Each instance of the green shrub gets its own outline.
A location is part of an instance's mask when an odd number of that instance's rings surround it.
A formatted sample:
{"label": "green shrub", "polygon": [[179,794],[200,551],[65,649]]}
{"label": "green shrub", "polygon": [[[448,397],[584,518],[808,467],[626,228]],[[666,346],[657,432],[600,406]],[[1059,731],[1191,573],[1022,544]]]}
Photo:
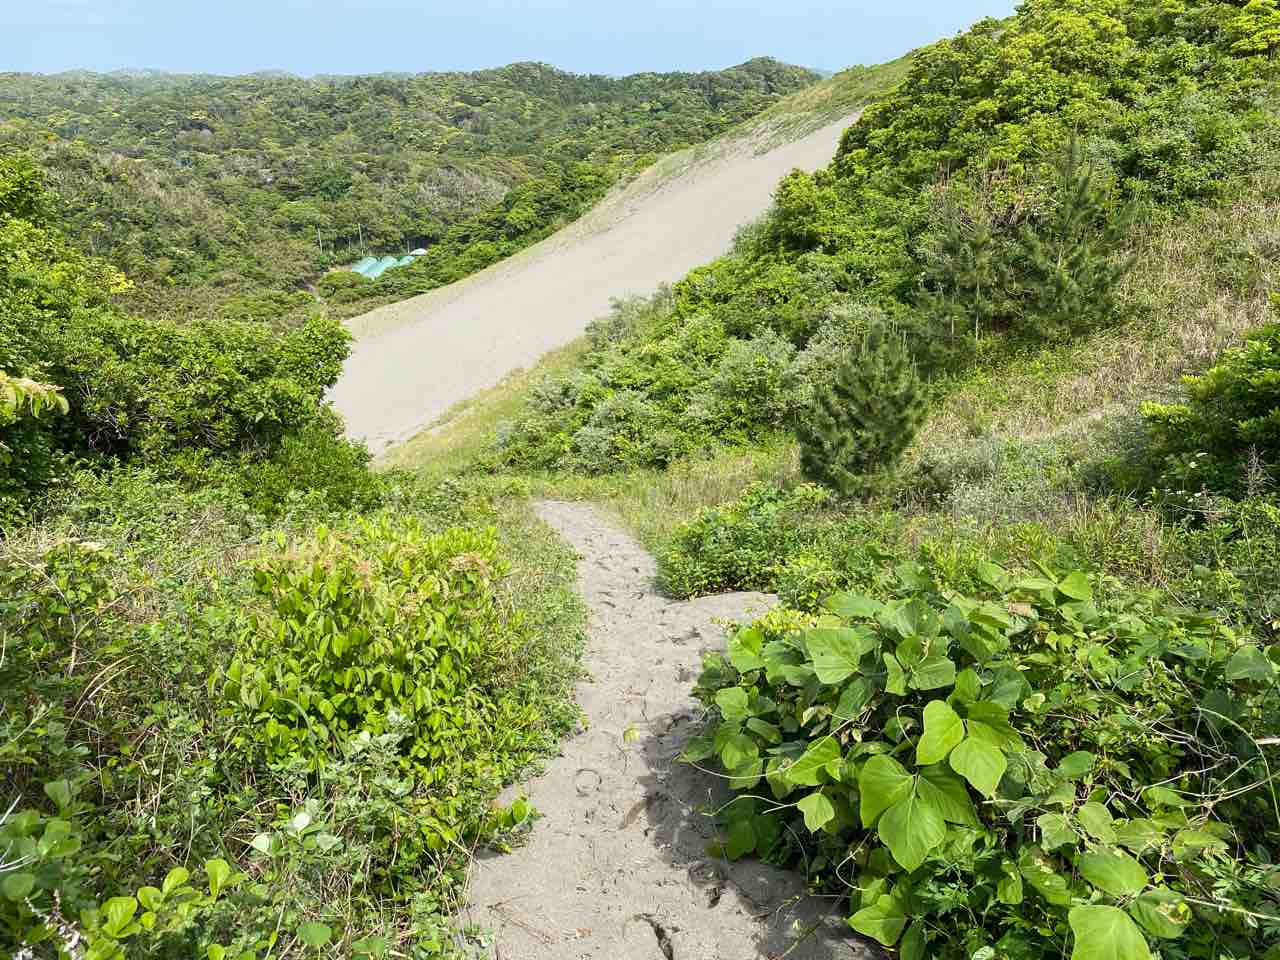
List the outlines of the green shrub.
{"label": "green shrub", "polygon": [[[135,466],[77,471],[51,490],[39,525],[16,528],[0,541],[0,703],[0,859],[9,840],[38,843],[56,820],[37,862],[18,867],[37,876],[32,900],[47,925],[61,925],[49,906],[58,891],[63,932],[152,960],[210,957],[274,956],[308,924],[329,927],[333,955],[375,958],[395,951],[418,959],[446,953],[470,852],[477,843],[505,844],[534,815],[526,803],[497,807],[491,801],[515,772],[552,749],[581,715],[571,701],[583,609],[572,594],[573,554],[549,530],[473,485],[435,489],[412,477],[388,476],[384,495],[399,519],[377,516],[367,527],[310,499],[293,500],[281,521],[285,550],[230,484],[198,488]],[[221,675],[235,651],[252,647],[287,674],[289,645],[247,633],[253,614],[264,630],[282,628],[287,620],[257,588],[253,567],[302,578],[303,553],[325,562],[318,521],[334,524],[332,538],[348,545],[335,573],[363,578],[350,594],[388,630],[449,626],[448,642],[432,634],[417,660],[476,643],[485,654],[460,666],[468,689],[446,706],[447,722],[427,737],[444,752],[438,759],[411,756],[427,718],[406,708],[377,728],[329,740],[322,761],[307,751],[272,758],[244,703],[227,704],[206,679]],[[150,932],[125,923],[117,938],[84,911],[127,897],[141,902],[131,919],[140,923],[152,895],[176,865],[192,871],[191,887],[177,898],[200,906],[184,919],[162,910]],[[15,953],[39,931],[23,903],[5,898],[8,859],[0,869],[0,957]],[[251,878],[207,903],[199,865],[219,858]],[[513,575],[470,590],[485,572],[468,566],[489,556],[496,573],[510,557]],[[430,593],[433,584],[454,594],[425,613],[409,602]],[[500,544],[484,531],[438,533],[453,525],[501,524]],[[423,563],[373,579],[377,564],[424,557]],[[477,720],[454,737],[452,721],[465,712]],[[319,640],[326,627],[313,622],[295,636]],[[341,596],[330,603],[335,618],[351,608]],[[494,613],[465,620],[461,607]],[[68,812],[58,802],[69,790],[74,799]],[[53,955],[46,940],[35,956]]]}
{"label": "green shrub", "polygon": [[59,459],[42,424],[37,423],[42,414],[66,414],[70,408],[59,388],[24,378],[12,378],[0,370],[0,535],[22,515],[24,507],[34,493],[47,485],[60,467]]}
{"label": "green shrub", "polygon": [[833,382],[816,386],[812,405],[798,415],[794,429],[800,442],[801,467],[806,478],[846,496],[866,493],[875,488],[877,481],[895,468],[927,413],[923,390],[913,364],[897,340],[881,340],[863,351],[846,356]]}
{"label": "green shrub", "polygon": [[729,590],[772,590],[776,562],[804,544],[821,507],[828,502],[830,494],[820,487],[805,484],[788,491],[758,482],[732,503],[706,511],[679,529],[658,556],[659,582],[670,595],[683,598]]}
{"label": "green shrub", "polygon": [[837,594],[819,618],[778,611],[731,638],[727,657],[709,655],[696,691],[713,716],[710,729],[685,750],[690,762],[716,760],[737,796],[722,808],[725,855],[803,865],[815,883],[849,896],[852,928],[910,957],[967,960],[975,956],[1145,959],[1154,956],[1214,959],[1272,956],[1278,949],[1273,849],[1280,840],[1280,819],[1269,786],[1276,748],[1276,668],[1269,652],[1217,619],[1079,572],[1017,577],[992,564],[977,564],[978,591],[968,595],[939,587],[930,568],[908,564],[880,596]]}
{"label": "green shrub", "polygon": [[239,730],[237,738],[272,764],[299,760],[320,769],[357,737],[378,736],[398,727],[398,747],[403,765],[432,796],[421,827],[434,847],[455,839],[478,789],[499,785],[520,763],[510,755],[522,729],[535,718],[508,693],[484,686],[492,664],[512,654],[516,626],[504,621],[494,586],[506,569],[498,560],[495,533],[455,528],[431,536],[415,521],[381,517],[358,521],[341,530],[319,529],[313,539],[291,545],[281,540],[278,551],[258,559],[253,578],[266,607],[252,615],[224,677],[213,682]]}
{"label": "green shrub", "polygon": [[767,331],[748,340],[734,340],[716,365],[707,385],[707,397],[715,435],[738,434],[746,438],[758,437],[765,430],[783,425],[793,411],[795,386],[791,372],[796,348],[774,331]]}
{"label": "green shrub", "polygon": [[[99,464],[129,460],[171,465],[176,457],[269,461],[288,437],[300,443],[316,446],[318,434],[328,431],[330,448],[337,442],[341,427],[324,406],[324,393],[337,381],[351,336],[337,321],[314,318],[280,335],[258,322],[200,320],[185,325],[124,315],[110,306],[110,297],[127,289],[127,281],[105,263],[76,252],[47,216],[50,203],[38,179],[21,164],[6,160],[0,168],[4,207],[0,207],[0,309],[7,321],[0,329],[0,368],[18,377],[61,384],[69,409],[64,417],[0,424],[0,445],[22,443],[23,459],[1,464],[0,497],[29,504],[55,477],[60,461],[79,456]],[[277,298],[282,309],[298,297]],[[349,453],[346,474],[349,479],[355,460]]]}
{"label": "green shrub", "polygon": [[123,458],[162,459],[180,450],[205,449],[217,454],[272,450],[290,430],[315,421],[320,414],[324,393],[337,380],[351,335],[335,322],[316,318],[282,336],[258,325],[226,321],[198,322],[185,326],[108,314],[90,317],[72,317],[48,327],[38,360],[56,382],[66,383],[75,433],[64,442],[84,452]]}
{"label": "green shrub", "polygon": [[571,442],[573,451],[571,465],[592,473],[607,473],[630,466],[667,463],[676,455],[668,428],[671,422],[666,414],[639,391],[624,389],[610,395],[592,409],[589,419],[573,434]]}
{"label": "green shrub", "polygon": [[319,511],[370,510],[380,505],[386,484],[381,477],[370,470],[371,456],[365,445],[344,439],[336,415],[328,414],[284,437],[269,459],[249,458],[230,481],[230,485],[239,489],[252,508],[268,518],[275,518],[284,513],[291,497],[306,496],[320,504]]}
{"label": "green shrub", "polygon": [[1238,502],[1215,497],[1199,512],[1170,528],[1166,549],[1185,571],[1175,586],[1188,600],[1251,625],[1261,635],[1280,636],[1280,503],[1273,497],[1251,497]]}
{"label": "green shrub", "polygon": [[[971,345],[923,343],[918,350],[926,356],[949,349],[956,357],[971,355],[982,335],[1012,333],[1031,340],[1063,340],[1120,322],[1119,285],[1133,263],[1124,253],[1135,211],[1131,204],[1117,208],[1113,192],[1073,140],[1040,202],[1028,201],[1029,186],[988,174],[974,184],[960,180],[942,189],[934,199],[937,222],[924,243],[929,286],[921,305],[931,321],[930,337],[953,341],[968,337]],[[949,365],[934,359],[934,366]]]}
{"label": "green shrub", "polygon": [[847,357],[860,351],[873,331],[889,328],[890,324],[887,315],[879,308],[862,303],[845,301],[831,304],[817,321],[813,335],[796,355],[789,376],[794,393],[793,412],[805,410],[812,405],[815,392],[822,385],[833,382]]}
{"label": "green shrub", "polygon": [[[1146,403],[1141,410],[1150,434],[1149,458],[1154,462],[1156,475],[1151,482],[1182,502],[1191,502],[1204,490],[1237,495],[1247,492],[1256,493],[1276,482],[1272,472],[1280,466],[1280,323],[1273,323],[1248,334],[1242,347],[1225,350],[1216,364],[1202,375],[1185,377],[1186,402],[1169,404]],[[1275,304],[1280,312],[1280,296]]]}
{"label": "green shrub", "polygon": [[318,280],[316,285],[321,295],[327,298],[334,298],[346,291],[360,288],[372,282],[367,277],[354,271],[344,270],[335,270],[325,274]]}
{"label": "green shrub", "polygon": [[184,867],[171,868],[157,886],[145,885],[127,895],[115,896],[98,903],[87,891],[94,867],[82,853],[85,838],[78,820],[92,809],[77,799],[75,786],[65,780],[47,782],[43,787],[56,812],[47,816],[28,809],[15,814],[8,810],[0,826],[0,942],[51,953],[26,954],[32,956],[82,957],[86,960],[124,960],[125,956],[158,956],[169,952],[164,948],[187,933],[215,904],[223,892],[247,879],[219,857],[206,862],[203,891],[188,883],[190,872]]}

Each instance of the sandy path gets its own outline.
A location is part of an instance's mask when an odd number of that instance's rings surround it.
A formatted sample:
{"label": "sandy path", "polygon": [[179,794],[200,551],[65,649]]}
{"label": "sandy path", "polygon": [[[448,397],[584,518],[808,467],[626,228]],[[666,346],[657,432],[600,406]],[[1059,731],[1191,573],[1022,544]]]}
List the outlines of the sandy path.
{"label": "sandy path", "polygon": [[814,169],[832,160],[842,131],[856,118],[848,116],[793,141],[758,153],[759,139],[743,138],[668,159],[616,192],[583,219],[540,244],[457,284],[374,311],[349,323],[358,340],[331,397],[351,436],[366,440],[375,453],[410,436],[452,407],[581,334],[591,320],[607,312],[612,298],[653,292],[661,283],[674,281],[727,250],[737,230],[767,209],[779,179],[794,168]]}
{"label": "sandy path", "polygon": [[[767,608],[774,598],[759,594],[737,594],[673,603],[654,592],[654,561],[632,539],[601,522],[588,506],[546,502],[538,513],[580,552],[579,588],[593,611],[587,667],[592,679],[579,686],[578,699],[588,719],[587,729],[565,744],[562,755],[523,788],[542,814],[527,844],[510,854],[486,856],[473,865],[467,923],[493,932],[488,955],[496,960],[742,960],[786,954],[795,960],[865,960],[875,955],[852,937],[829,901],[806,897],[799,877],[755,862],[731,863],[708,856],[707,845],[717,837],[713,821],[702,811],[724,801],[720,779],[673,761],[698,726],[701,706],[689,695],[705,650],[723,649],[724,636],[714,619],[740,619]],[[628,743],[624,733],[635,729],[641,737]]]}

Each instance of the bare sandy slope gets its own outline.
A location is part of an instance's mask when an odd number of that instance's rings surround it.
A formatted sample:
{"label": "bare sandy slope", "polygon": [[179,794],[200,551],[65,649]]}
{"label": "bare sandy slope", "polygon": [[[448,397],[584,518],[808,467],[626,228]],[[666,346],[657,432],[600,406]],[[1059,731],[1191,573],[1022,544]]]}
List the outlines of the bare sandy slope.
{"label": "bare sandy slope", "polygon": [[667,600],[654,591],[654,561],[634,540],[607,525],[585,504],[544,503],[538,513],[581,553],[577,583],[593,614],[586,665],[591,679],[579,685],[577,697],[588,722],[539,776],[522,787],[543,815],[526,843],[507,855],[492,854],[474,861],[463,924],[483,931],[487,957],[496,960],[743,960],[787,956],[792,960],[871,960],[880,954],[855,937],[843,921],[845,899],[807,896],[801,876],[750,860],[729,862],[707,849],[718,838],[713,812],[728,799],[723,779],[675,760],[690,736],[700,731],[701,706],[689,695],[705,652],[724,649],[723,617],[744,620],[769,608],[776,599],[762,594],[733,594],[681,602]]}
{"label": "bare sandy slope", "polygon": [[726,251],[738,229],[766,211],[778,181],[793,168],[815,169],[833,158],[841,134],[857,115],[821,127],[795,141],[765,149],[764,131],[669,158],[605,200],[586,217],[538,245],[457,284],[371,312],[349,323],[358,340],[331,397],[352,438],[365,439],[376,453],[418,431],[455,405],[581,334],[591,320],[607,312],[613,298],[649,293]]}

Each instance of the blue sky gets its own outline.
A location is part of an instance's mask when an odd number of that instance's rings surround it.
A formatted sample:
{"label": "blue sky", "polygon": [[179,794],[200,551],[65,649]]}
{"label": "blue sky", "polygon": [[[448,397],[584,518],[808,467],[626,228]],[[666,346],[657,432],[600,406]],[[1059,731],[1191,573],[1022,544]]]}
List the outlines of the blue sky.
{"label": "blue sky", "polygon": [[0,71],[142,68],[229,74],[277,68],[301,74],[474,69],[521,60],[540,60],[574,71],[618,74],[650,70],[721,68],[761,54],[826,70],[887,60],[923,43],[955,33],[982,16],[1012,13],[1014,0],[623,0],[370,0],[364,3],[303,0],[15,0],[0,3]]}

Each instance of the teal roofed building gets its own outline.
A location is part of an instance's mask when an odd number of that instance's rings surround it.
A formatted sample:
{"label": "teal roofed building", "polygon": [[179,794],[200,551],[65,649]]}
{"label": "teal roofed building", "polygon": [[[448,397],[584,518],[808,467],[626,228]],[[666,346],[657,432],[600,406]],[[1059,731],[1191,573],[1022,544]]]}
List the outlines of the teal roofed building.
{"label": "teal roofed building", "polygon": [[388,270],[410,265],[420,256],[427,252],[421,248],[401,257],[390,255],[380,257],[366,256],[346,269],[360,274],[371,279],[376,279]]}
{"label": "teal roofed building", "polygon": [[398,265],[398,259],[393,256],[384,256],[378,260],[376,264],[370,268],[366,275],[372,279],[376,279],[389,269]]}

